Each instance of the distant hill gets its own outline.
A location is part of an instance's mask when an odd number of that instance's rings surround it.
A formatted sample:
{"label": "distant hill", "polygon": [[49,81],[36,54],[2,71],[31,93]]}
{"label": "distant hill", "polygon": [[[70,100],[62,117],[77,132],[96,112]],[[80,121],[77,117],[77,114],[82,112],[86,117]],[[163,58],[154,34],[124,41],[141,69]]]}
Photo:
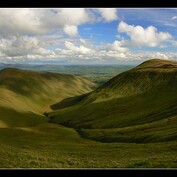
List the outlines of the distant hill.
{"label": "distant hill", "polygon": [[[58,110],[53,111],[49,115],[54,123],[59,123],[71,127],[75,127],[83,137],[106,142],[150,142],[169,141],[177,139],[177,135],[176,131],[177,127],[177,62],[158,59],[153,59],[147,61],[128,71],[122,73],[113,78],[92,92],[84,95],[79,100],[78,96],[74,102],[74,98],[71,99],[73,103],[69,104],[69,100],[65,102],[58,103]],[[54,108],[57,109],[57,104]]]}
{"label": "distant hill", "polygon": [[0,122],[0,126],[7,126],[19,126],[27,124],[31,125],[35,124],[37,120],[42,121],[48,121],[46,117],[43,116],[43,113],[50,110],[50,105],[55,102],[59,101],[65,98],[73,96],[77,96],[91,91],[95,88],[95,84],[83,78],[70,75],[66,74],[55,73],[35,71],[17,69],[13,68],[7,68],[0,71],[0,115],[1,113]]}
{"label": "distant hill", "polygon": [[101,85],[107,81],[114,76],[120,73],[130,69],[133,68],[133,65],[65,65],[55,64],[57,65],[49,64],[42,64],[44,65],[38,64],[6,64],[0,63],[0,69],[8,68],[12,68],[28,70],[33,70],[50,72],[59,73],[69,74],[71,75],[83,77],[95,83],[97,83],[97,85]]}

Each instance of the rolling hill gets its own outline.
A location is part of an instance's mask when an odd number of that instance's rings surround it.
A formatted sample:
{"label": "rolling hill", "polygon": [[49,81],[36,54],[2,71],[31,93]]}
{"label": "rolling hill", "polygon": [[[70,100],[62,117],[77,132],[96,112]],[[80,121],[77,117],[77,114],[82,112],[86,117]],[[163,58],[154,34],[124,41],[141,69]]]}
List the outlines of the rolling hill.
{"label": "rolling hill", "polygon": [[[69,75],[44,72],[39,72],[15,69],[5,69],[0,72],[0,154],[1,158],[0,163],[0,168],[106,168],[177,168],[176,154],[177,150],[177,104],[176,62],[160,60],[149,60],[133,69],[118,75],[103,85],[94,90],[95,84],[82,78]],[[48,117],[44,116],[44,112]]]}
{"label": "rolling hill", "polygon": [[34,71],[17,69],[13,68],[7,68],[0,71],[0,115],[1,113],[0,121],[0,127],[17,126],[30,126],[38,124],[38,123],[47,122],[48,120],[43,114],[45,111],[50,110],[50,105],[53,103],[61,100],[68,97],[80,95],[91,91],[95,88],[95,84],[83,78],[65,74],[45,72]]}
{"label": "rolling hill", "polygon": [[[53,123],[58,123],[70,127],[74,127],[80,134],[83,137],[105,142],[128,142],[143,143],[152,142],[171,141],[177,139],[177,66],[177,62],[157,59],[153,59],[145,62],[130,70],[120,74],[110,80],[92,92],[84,95],[80,99],[76,96],[76,100],[72,99],[72,103],[67,103],[70,101],[63,101],[55,105],[55,111],[48,113]],[[57,110],[57,105],[59,109]]]}

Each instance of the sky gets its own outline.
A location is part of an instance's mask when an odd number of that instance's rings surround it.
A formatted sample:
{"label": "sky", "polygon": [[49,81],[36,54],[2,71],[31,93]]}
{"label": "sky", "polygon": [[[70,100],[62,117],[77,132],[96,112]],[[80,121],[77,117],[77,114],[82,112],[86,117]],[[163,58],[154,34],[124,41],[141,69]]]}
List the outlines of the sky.
{"label": "sky", "polygon": [[4,63],[39,64],[45,64],[94,65],[101,65],[134,64],[138,64],[146,60],[154,58],[173,60],[177,60],[177,8],[0,8],[0,63]]}

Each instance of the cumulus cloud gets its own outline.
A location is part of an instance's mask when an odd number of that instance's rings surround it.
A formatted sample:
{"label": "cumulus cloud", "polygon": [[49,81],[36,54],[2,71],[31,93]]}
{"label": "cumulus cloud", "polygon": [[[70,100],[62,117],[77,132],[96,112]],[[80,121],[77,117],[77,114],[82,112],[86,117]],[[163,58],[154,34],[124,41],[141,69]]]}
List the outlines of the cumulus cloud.
{"label": "cumulus cloud", "polygon": [[6,36],[10,34],[12,35],[21,34],[43,34],[52,30],[59,28],[63,28],[66,26],[64,25],[77,26],[85,23],[94,22],[94,17],[93,19],[94,14],[90,11],[86,9],[82,8],[69,8],[43,9],[21,8],[3,8],[5,9],[0,9],[0,35]]}
{"label": "cumulus cloud", "polygon": [[110,21],[117,20],[118,18],[117,13],[117,9],[115,8],[97,8],[97,9],[105,21],[109,22]]}
{"label": "cumulus cloud", "polygon": [[126,33],[130,38],[133,45],[143,47],[141,46],[155,47],[159,46],[161,43],[167,41],[172,38],[171,34],[170,34],[167,32],[158,32],[157,28],[153,27],[155,26],[150,26],[146,28],[144,28],[141,26],[128,25],[128,24],[122,21],[121,21],[118,26],[118,31],[122,33]]}
{"label": "cumulus cloud", "polygon": [[82,62],[86,59],[93,64],[97,62],[100,63],[106,63],[120,61],[141,61],[152,58],[160,58],[164,59],[173,58],[177,57],[177,53],[172,53],[150,52],[145,51],[133,52],[124,46],[124,40],[118,41],[117,40],[112,43],[102,44],[99,46],[91,45],[87,40],[81,39],[78,41],[73,42],[69,41],[65,41],[64,44],[65,48],[60,48],[56,49],[56,48],[50,50],[45,49],[45,46],[42,46],[39,40],[36,37],[23,36],[19,37],[13,37],[9,39],[0,39],[0,60],[4,62],[5,61],[19,61],[21,62],[29,60],[30,61],[58,61],[63,60],[70,63],[78,62]]}
{"label": "cumulus cloud", "polygon": [[60,8],[62,9],[58,9],[56,15],[57,13],[57,17],[58,21],[60,18],[61,23],[73,25],[78,25],[83,24],[89,22],[93,22],[94,20],[93,15],[95,14],[93,14],[88,10],[84,8]]}
{"label": "cumulus cloud", "polygon": [[170,19],[174,20],[177,19],[177,16],[174,16]]}
{"label": "cumulus cloud", "polygon": [[173,46],[177,47],[177,41],[173,41],[172,44]]}
{"label": "cumulus cloud", "polygon": [[113,50],[100,50],[102,51],[97,52],[95,56],[93,57],[97,58],[101,58],[103,60],[108,60],[109,62],[110,59],[119,60],[126,59],[127,58],[129,54],[128,53],[126,54],[122,52],[118,52]]}
{"label": "cumulus cloud", "polygon": [[[12,61],[16,62],[29,61],[63,61],[72,63],[86,59],[88,62],[93,63],[99,61],[98,63],[106,63],[120,61],[130,61],[137,60],[135,61],[145,60],[151,58],[177,59],[177,54],[168,52],[138,51],[131,51],[131,46],[140,47],[146,46],[151,47],[165,47],[165,45],[169,43],[162,43],[171,39],[172,37],[169,33],[163,32],[159,32],[156,27],[151,26],[144,28],[141,26],[130,25],[124,22],[119,22],[118,29],[119,33],[113,42],[111,43],[100,41],[95,41],[101,43],[96,45],[95,45],[91,39],[84,39],[79,34],[79,25],[99,22],[109,22],[118,19],[117,10],[114,8],[97,8],[93,9],[87,8],[51,8],[53,9],[46,8],[42,9],[23,8],[19,9],[15,8],[9,9],[5,9],[0,9],[0,62]],[[130,40],[124,40],[121,33],[125,33],[129,36]],[[92,28],[85,28],[90,36],[94,30],[88,31]],[[172,46],[177,46],[176,42],[171,40]],[[176,19],[175,15],[173,19]]]}
{"label": "cumulus cloud", "polygon": [[169,55],[168,57],[167,54],[162,53],[158,52],[151,52],[153,53],[149,52],[148,58],[156,58],[168,60],[169,59]]}
{"label": "cumulus cloud", "polygon": [[73,53],[86,55],[89,54],[93,53],[94,51],[92,49],[85,47],[82,45],[81,45],[78,47],[73,44],[73,43],[66,41],[65,43],[65,47],[69,50],[73,52]]}
{"label": "cumulus cloud", "polygon": [[[114,60],[122,60],[128,58],[130,55],[129,49],[125,47],[121,46],[123,45],[123,41],[115,41],[112,43],[104,44],[100,46],[95,46],[88,43],[84,39],[84,42],[81,38],[81,45],[77,46],[72,43],[72,42],[67,41],[65,42],[65,46],[67,50],[65,50],[65,54],[67,54],[67,57],[73,57],[73,53],[75,57],[92,60],[93,58],[96,60],[105,61],[105,60],[109,61],[113,59]],[[61,49],[60,52],[62,52]]]}
{"label": "cumulus cloud", "polygon": [[129,62],[133,61],[141,62],[145,60],[153,58],[170,59],[177,59],[177,52],[171,52],[138,51],[134,52],[122,47],[123,43],[122,41],[115,41],[106,45],[102,45],[98,47],[94,46],[87,47],[87,41],[82,42],[78,45],[75,44],[75,42],[65,41],[65,48],[61,48],[48,50],[43,47],[41,47],[40,43],[37,38],[31,37],[22,37],[18,38],[14,37],[15,38],[0,40],[0,62],[21,62],[25,61],[25,62],[29,61],[38,62],[56,61],[57,62],[64,61],[64,63],[84,63],[84,59],[93,64],[96,63],[102,63],[102,64],[106,63],[125,62]]}
{"label": "cumulus cloud", "polygon": [[67,34],[72,37],[72,36],[76,36],[78,33],[78,31],[77,26],[71,25],[65,25],[65,28],[64,26],[63,31]]}
{"label": "cumulus cloud", "polygon": [[29,54],[35,54],[44,56],[49,54],[49,50],[47,50],[41,47],[38,41],[35,37],[28,37],[24,36],[16,37],[15,36],[8,39],[1,39],[0,42],[0,50],[3,55],[3,56],[10,57],[16,57],[27,56]]}
{"label": "cumulus cloud", "polygon": [[40,9],[35,9],[37,10],[24,8],[18,9],[14,8],[8,9],[4,8],[6,9],[0,9],[0,34],[4,36],[11,35],[21,34],[32,33],[41,33],[45,32],[47,27],[43,28],[42,29],[43,24],[42,19],[44,12],[44,10]]}
{"label": "cumulus cloud", "polygon": [[103,8],[92,10],[93,9],[81,8],[50,8],[52,9],[44,8],[37,9],[33,8],[1,8],[0,11],[0,35],[4,36],[21,34],[43,34],[51,31],[55,29],[59,28],[63,29],[65,33],[72,36],[77,33],[77,26],[87,23],[93,23],[98,21],[97,15],[96,15],[95,11],[99,12],[105,21],[111,21],[117,19],[117,13],[116,15],[117,10],[113,8],[112,9],[108,8]]}
{"label": "cumulus cloud", "polygon": [[114,41],[110,46],[110,49],[116,51],[125,53],[123,52],[126,52],[130,50],[126,47],[124,47],[124,41],[123,40],[121,41],[116,41],[118,40]]}

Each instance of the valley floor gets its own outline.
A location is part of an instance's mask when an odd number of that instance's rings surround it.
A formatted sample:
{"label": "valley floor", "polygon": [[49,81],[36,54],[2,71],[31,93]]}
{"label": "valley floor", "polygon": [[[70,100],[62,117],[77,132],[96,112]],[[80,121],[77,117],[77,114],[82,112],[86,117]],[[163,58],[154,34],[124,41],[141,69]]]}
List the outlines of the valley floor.
{"label": "valley floor", "polygon": [[0,168],[177,168],[177,141],[154,143],[139,144],[131,143],[103,143],[81,138],[79,134],[74,129],[51,123],[43,123],[30,127],[0,128],[0,140],[1,144],[0,153],[1,158],[0,163]]}

